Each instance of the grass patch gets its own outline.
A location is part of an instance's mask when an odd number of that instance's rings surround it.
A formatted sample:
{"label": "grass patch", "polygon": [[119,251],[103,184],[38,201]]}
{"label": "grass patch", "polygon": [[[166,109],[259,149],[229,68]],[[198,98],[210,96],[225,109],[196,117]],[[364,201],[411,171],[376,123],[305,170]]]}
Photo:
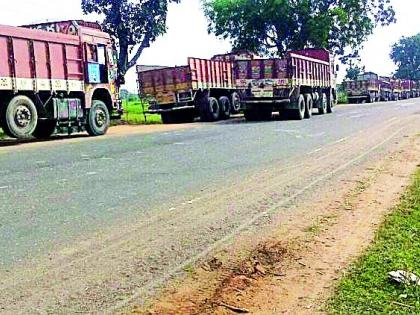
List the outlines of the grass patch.
{"label": "grass patch", "polygon": [[401,269],[420,275],[420,170],[419,168],[412,185],[404,196],[400,204],[391,215],[389,215],[378,231],[374,244],[351,268],[348,275],[344,277],[340,283],[333,298],[328,302],[327,309],[330,314],[420,314],[420,286],[400,286],[390,283],[388,279],[388,272]]}
{"label": "grass patch", "polygon": [[1,128],[0,129],[0,139],[4,139],[6,136]]}
{"label": "grass patch", "polygon": [[338,104],[348,104],[348,97],[346,92],[340,91],[337,94],[337,98]]}
{"label": "grass patch", "polygon": [[160,115],[144,115],[144,111],[147,111],[148,105],[143,103],[139,100],[124,100],[123,105],[124,113],[121,119],[122,123],[133,124],[160,124],[162,123]]}

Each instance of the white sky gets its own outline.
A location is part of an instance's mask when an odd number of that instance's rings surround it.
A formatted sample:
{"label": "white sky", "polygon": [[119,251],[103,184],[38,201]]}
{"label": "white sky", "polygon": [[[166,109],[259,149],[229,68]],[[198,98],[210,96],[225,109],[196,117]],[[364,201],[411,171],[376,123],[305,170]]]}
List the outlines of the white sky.
{"label": "white sky", "polygon": [[[145,50],[139,61],[142,64],[165,65],[181,65],[186,63],[186,59],[190,56],[208,58],[216,54],[227,52],[231,47],[229,42],[220,40],[211,35],[207,35],[207,22],[201,9],[200,0],[181,0],[180,4],[171,5],[168,14],[168,32],[151,45],[151,47]],[[402,36],[410,36],[420,32],[420,0],[392,0],[397,13],[397,23],[387,27],[377,29],[367,42],[361,54],[362,62],[368,71],[373,71],[385,75],[390,74],[396,69],[389,57],[391,45]],[[76,19],[83,18],[80,7],[80,0],[16,0],[7,2],[3,0],[2,7],[0,11],[0,24],[13,25],[27,24],[49,20]],[[132,91],[136,91],[136,79],[133,69],[127,76],[127,88]],[[340,78],[345,72],[342,66]]]}

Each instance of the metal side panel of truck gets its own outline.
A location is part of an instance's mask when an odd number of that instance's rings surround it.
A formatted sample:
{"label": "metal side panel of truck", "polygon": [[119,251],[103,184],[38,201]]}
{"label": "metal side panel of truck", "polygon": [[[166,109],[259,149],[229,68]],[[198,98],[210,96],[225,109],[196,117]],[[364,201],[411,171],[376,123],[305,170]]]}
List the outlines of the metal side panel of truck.
{"label": "metal side panel of truck", "polygon": [[190,122],[199,116],[202,121],[215,121],[229,118],[231,113],[240,111],[240,101],[234,85],[232,63],[228,61],[209,60],[197,58],[188,58],[188,65],[184,66],[170,67],[156,67],[156,69],[148,69],[144,66],[138,66],[137,68],[140,96],[149,102],[149,113],[160,114],[164,123],[173,123]]}

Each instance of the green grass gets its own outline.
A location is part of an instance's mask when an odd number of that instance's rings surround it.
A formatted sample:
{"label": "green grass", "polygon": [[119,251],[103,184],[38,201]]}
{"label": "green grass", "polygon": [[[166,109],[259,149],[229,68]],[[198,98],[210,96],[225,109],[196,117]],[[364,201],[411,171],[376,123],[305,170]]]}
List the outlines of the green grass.
{"label": "green grass", "polygon": [[348,102],[348,100],[347,93],[340,91],[339,91],[337,95],[337,98],[338,104],[347,104]]}
{"label": "green grass", "polygon": [[333,298],[329,302],[327,308],[330,314],[420,314],[420,286],[401,286],[390,283],[388,279],[388,272],[398,270],[407,270],[420,276],[420,170],[419,168],[412,185],[403,198],[401,203],[382,225],[378,232],[374,243],[368,251],[353,265],[348,274],[340,283]]}
{"label": "green grass", "polygon": [[0,139],[4,139],[6,136],[1,128],[0,129]]}
{"label": "green grass", "polygon": [[[124,100],[123,103],[124,114],[121,120],[128,124],[160,124],[162,123],[160,115],[149,115],[149,114],[145,116],[144,113],[142,103],[140,100]],[[147,110],[147,106],[145,103],[144,110]]]}

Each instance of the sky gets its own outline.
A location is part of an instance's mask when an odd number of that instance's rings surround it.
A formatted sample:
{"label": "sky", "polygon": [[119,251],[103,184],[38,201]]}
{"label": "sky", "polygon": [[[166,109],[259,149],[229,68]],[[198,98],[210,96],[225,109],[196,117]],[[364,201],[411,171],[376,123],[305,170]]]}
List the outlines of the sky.
{"label": "sky", "polygon": [[[167,24],[168,30],[166,34],[158,38],[142,55],[138,63],[148,65],[164,65],[169,66],[186,64],[187,57],[209,58],[216,54],[228,52],[231,48],[229,41],[219,39],[207,33],[207,21],[203,13],[200,0],[181,0],[181,4],[172,4],[169,8]],[[361,52],[362,64],[366,65],[366,70],[375,72],[384,75],[389,75],[395,70],[395,66],[389,57],[392,44],[398,41],[401,36],[411,36],[420,32],[420,0],[392,0],[397,16],[397,23],[390,26],[376,29],[365,44]],[[0,24],[11,25],[19,25],[39,22],[72,19],[92,19],[92,17],[84,17],[80,8],[80,0],[18,0],[8,1],[3,0],[2,7],[0,11]],[[133,69],[127,74],[127,88],[131,91],[136,91],[136,76]],[[345,75],[345,67],[341,67],[339,80]]]}

